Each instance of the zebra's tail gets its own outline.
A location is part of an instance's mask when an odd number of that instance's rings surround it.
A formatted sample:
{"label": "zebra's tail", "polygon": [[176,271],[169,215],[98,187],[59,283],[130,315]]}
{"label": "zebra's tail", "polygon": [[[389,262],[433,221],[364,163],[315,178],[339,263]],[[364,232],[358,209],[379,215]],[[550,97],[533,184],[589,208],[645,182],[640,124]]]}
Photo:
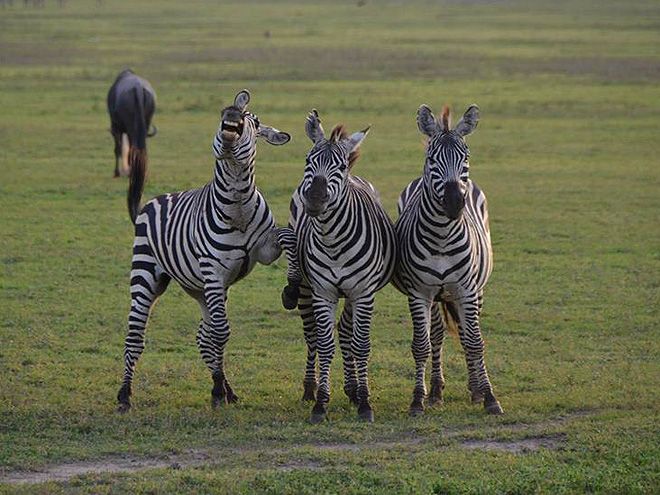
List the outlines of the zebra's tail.
{"label": "zebra's tail", "polygon": [[458,335],[458,316],[456,308],[452,303],[441,302],[442,309],[443,313],[443,317],[444,321],[449,333],[453,335]]}
{"label": "zebra's tail", "polygon": [[143,104],[142,98],[137,89],[133,89],[134,93],[137,115],[137,135],[135,141],[131,145],[128,158],[130,170],[129,186],[127,196],[127,203],[129,215],[134,225],[140,208],[140,204],[144,188],[147,166],[146,140],[147,134]]}

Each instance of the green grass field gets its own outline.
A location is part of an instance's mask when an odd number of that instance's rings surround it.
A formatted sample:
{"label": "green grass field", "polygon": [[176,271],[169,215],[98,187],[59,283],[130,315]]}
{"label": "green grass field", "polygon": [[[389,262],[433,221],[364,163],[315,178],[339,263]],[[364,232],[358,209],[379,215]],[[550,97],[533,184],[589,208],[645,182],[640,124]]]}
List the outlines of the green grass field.
{"label": "green grass field", "polygon": [[[471,1],[261,2],[69,0],[61,6],[49,0],[41,7],[0,4],[0,493],[509,493],[658,493],[660,489],[660,158],[660,4],[656,1]],[[470,404],[464,358],[457,338],[448,339],[444,354],[447,383],[445,404],[414,420],[406,415],[413,387],[412,329],[404,297],[388,286],[377,296],[370,372],[376,424],[361,424],[341,391],[341,358],[335,357],[329,422],[314,427],[306,422],[311,406],[300,402],[305,350],[298,316],[281,308],[279,292],[285,283],[285,260],[259,267],[229,293],[230,338],[226,369],[242,403],[216,411],[210,409],[211,380],[194,343],[199,317],[197,304],[173,283],[153,312],[134,384],[133,411],[123,417],[115,413],[128,311],[132,229],[125,206],[126,180],[112,178],[114,163],[105,96],[117,72],[128,66],[151,81],[158,94],[158,136],[149,141],[150,170],[145,197],[202,185],[213,177],[211,145],[221,111],[244,86],[252,92],[251,108],[263,122],[293,134],[291,144],[278,148],[260,145],[256,178],[280,225],[286,223],[288,202],[301,177],[309,142],[304,135],[305,112],[317,106],[327,130],[340,121],[353,130],[373,124],[355,173],[373,182],[393,219],[400,190],[421,172],[425,149],[414,119],[419,104],[453,105],[456,121],[471,102],[479,104],[482,121],[471,138],[471,176],[488,195],[496,266],[486,292],[482,324],[491,379],[506,415],[492,418]]]}

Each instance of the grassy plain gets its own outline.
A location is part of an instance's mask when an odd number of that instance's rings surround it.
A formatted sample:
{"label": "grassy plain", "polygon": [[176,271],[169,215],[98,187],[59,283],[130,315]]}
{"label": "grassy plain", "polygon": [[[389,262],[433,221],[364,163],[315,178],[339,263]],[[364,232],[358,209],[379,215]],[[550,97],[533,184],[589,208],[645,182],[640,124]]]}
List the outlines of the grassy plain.
{"label": "grassy plain", "polygon": [[[35,8],[18,3],[0,6],[0,493],[657,493],[660,489],[660,227],[660,158],[660,5],[655,1],[378,1],[354,2],[72,1]],[[151,81],[158,92],[157,137],[149,141],[150,171],[146,196],[200,186],[212,177],[211,142],[221,110],[243,86],[253,93],[251,109],[266,123],[292,133],[292,143],[280,148],[260,147],[257,180],[280,225],[286,222],[288,201],[301,176],[308,143],[302,130],[306,111],[317,106],[326,128],[343,121],[352,129],[373,124],[355,172],[373,182],[394,219],[398,192],[422,170],[423,146],[413,118],[420,103],[452,105],[458,115],[473,101],[482,109],[479,129],[470,139],[473,178],[488,194],[496,264],[486,295],[482,324],[491,379],[507,414],[493,419],[468,403],[465,364],[456,338],[445,347],[446,403],[415,420],[406,415],[412,389],[411,327],[404,298],[388,286],[377,298],[370,369],[376,424],[359,424],[341,391],[341,359],[335,359],[330,421],[317,427],[306,423],[310,405],[300,403],[304,345],[297,316],[280,308],[279,293],[285,278],[285,260],[257,269],[230,292],[229,311],[233,332],[228,348],[228,374],[243,402],[213,413],[209,408],[210,379],[193,342],[199,316],[197,305],[173,284],[154,310],[134,386],[134,409],[124,417],[114,413],[126,326],[132,230],[125,206],[126,181],[112,178],[113,158],[104,97],[117,72],[128,65]],[[154,469],[55,478],[72,466],[111,467],[122,459]],[[45,484],[14,485],[19,471],[46,471]]]}

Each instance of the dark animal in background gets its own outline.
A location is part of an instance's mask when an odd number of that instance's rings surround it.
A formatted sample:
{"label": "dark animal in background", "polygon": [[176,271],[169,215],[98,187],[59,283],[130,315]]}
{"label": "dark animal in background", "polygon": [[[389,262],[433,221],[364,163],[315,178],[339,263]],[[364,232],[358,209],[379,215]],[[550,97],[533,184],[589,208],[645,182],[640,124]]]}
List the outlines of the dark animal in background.
{"label": "dark animal in background", "polygon": [[[111,122],[111,130],[115,143],[115,166],[114,177],[123,176],[129,176],[132,168],[137,166],[142,168],[146,167],[146,138],[156,136],[157,130],[155,125],[150,133],[148,130],[155,110],[156,95],[154,90],[148,81],[136,75],[130,70],[124,70],[119,74],[109,90],[107,98],[107,104]],[[122,161],[121,167],[119,165],[120,156]]]}

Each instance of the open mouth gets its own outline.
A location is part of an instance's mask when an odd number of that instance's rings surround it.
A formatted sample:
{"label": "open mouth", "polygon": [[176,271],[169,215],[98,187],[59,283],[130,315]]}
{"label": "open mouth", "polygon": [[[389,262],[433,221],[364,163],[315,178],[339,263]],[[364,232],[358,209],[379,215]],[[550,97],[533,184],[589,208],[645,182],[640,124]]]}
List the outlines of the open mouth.
{"label": "open mouth", "polygon": [[234,139],[241,136],[243,131],[243,121],[238,122],[229,120],[224,120],[221,126],[221,130],[224,136],[231,139]]}

